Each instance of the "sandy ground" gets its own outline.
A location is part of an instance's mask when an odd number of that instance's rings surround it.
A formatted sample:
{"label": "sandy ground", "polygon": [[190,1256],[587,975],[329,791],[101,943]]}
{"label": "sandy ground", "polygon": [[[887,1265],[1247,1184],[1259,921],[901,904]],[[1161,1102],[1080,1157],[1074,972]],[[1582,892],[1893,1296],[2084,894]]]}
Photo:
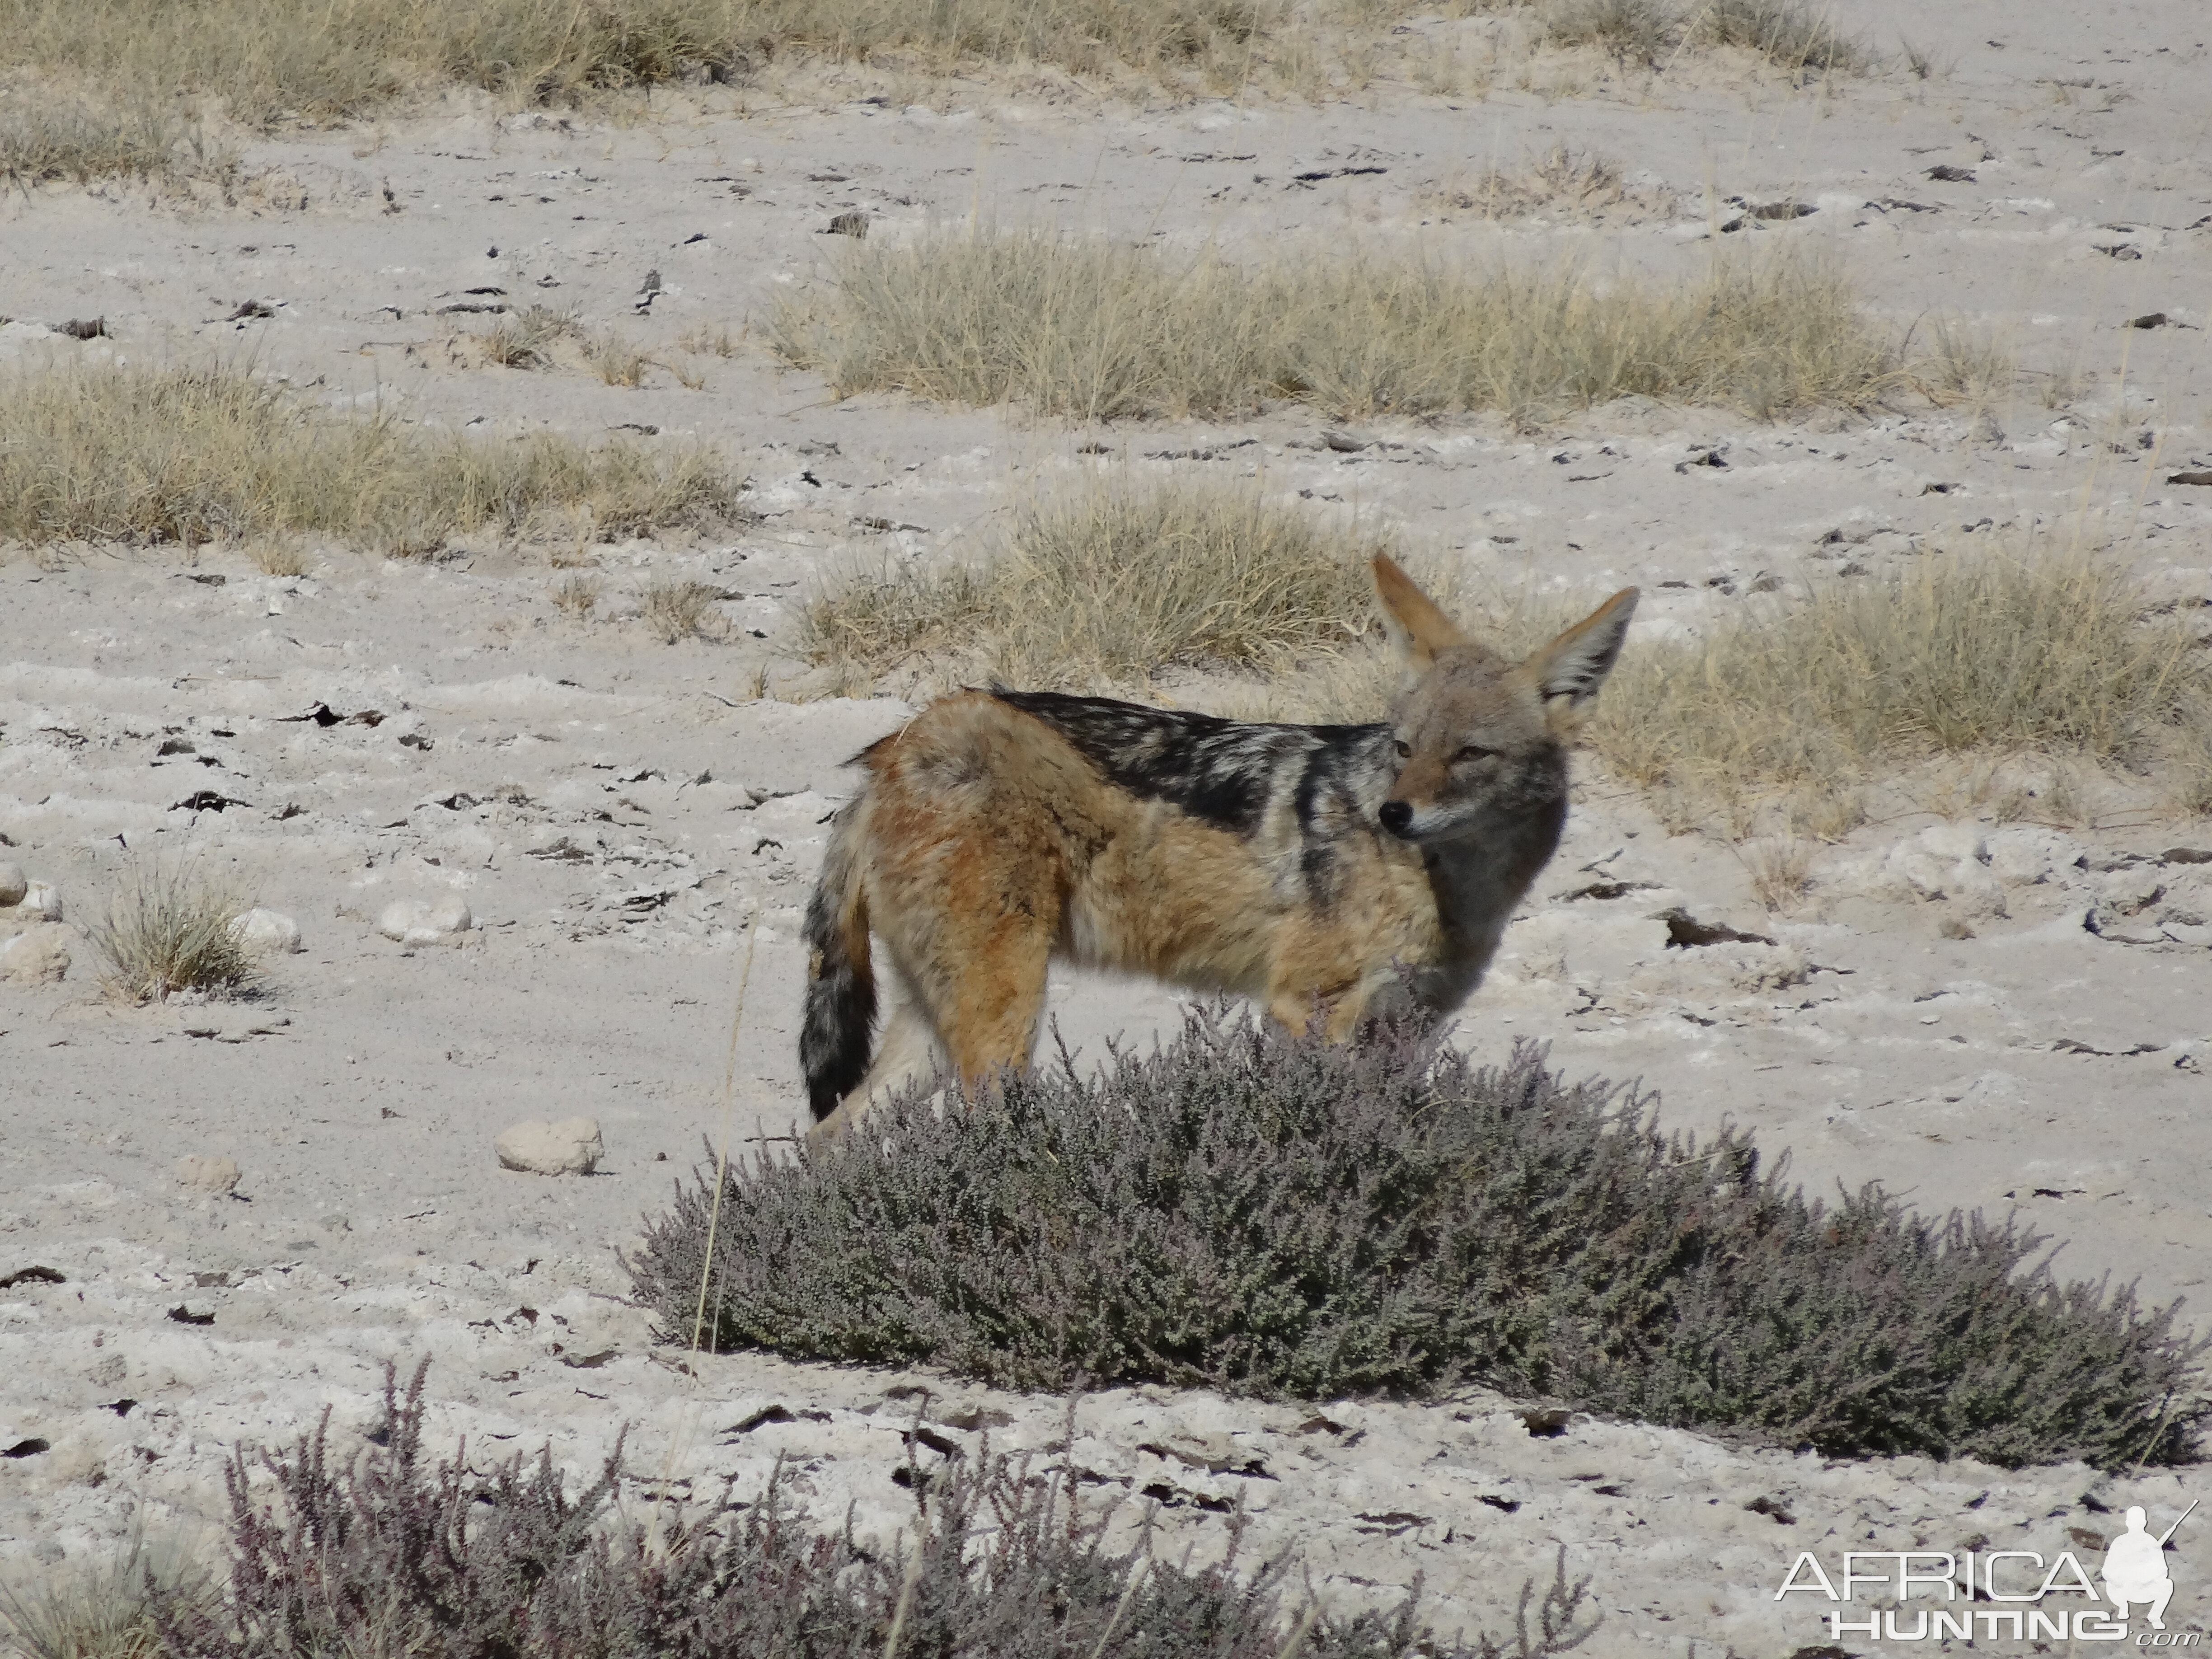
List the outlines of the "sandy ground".
{"label": "sandy ground", "polygon": [[[118,188],[15,194],[0,210],[0,353],[17,366],[228,353],[325,399],[429,425],[705,441],[750,475],[759,521],[724,535],[585,549],[607,601],[588,625],[556,612],[545,550],[472,545],[412,565],[319,548],[307,578],[106,547],[15,550],[0,575],[0,848],[61,895],[65,978],[0,988],[0,1448],[47,1443],[0,1464],[0,1559],[30,1573],[94,1557],[134,1524],[208,1526],[234,1444],[288,1439],[327,1404],[349,1434],[367,1425],[386,1361],[430,1355],[435,1431],[478,1460],[540,1443],[587,1468],[625,1420],[644,1484],[764,1474],[785,1454],[818,1515],[902,1524],[902,1426],[1000,1413],[996,1445],[1043,1444],[1063,1407],[945,1380],[657,1348],[613,1255],[711,1142],[750,1151],[793,1125],[799,919],[848,754],[910,712],[897,700],[753,701],[753,674],[793,684],[787,607],[825,573],[963,545],[1014,501],[1087,475],[1261,474],[1270,491],[1355,506],[1507,591],[1582,595],[1643,584],[1642,637],[1709,626],[1767,577],[1790,586],[1910,558],[1929,539],[2092,518],[2180,599],[2212,604],[2212,492],[2163,481],[2212,459],[2203,330],[2212,324],[2206,19],[2184,0],[2111,8],[1839,6],[1879,46],[1905,33],[1940,68],[1808,90],[1697,64],[1662,80],[1452,99],[1385,87],[1340,102],[1124,107],[1087,100],[684,106],[619,126],[465,102],[384,127],[257,143],[233,204]],[[1668,831],[1632,793],[1594,782],[1461,1032],[1483,1054],[1534,1036],[1569,1074],[1644,1079],[1681,1128],[1745,1124],[1815,1190],[1878,1179],[1924,1208],[2016,1212],[2068,1243],[2062,1264],[2197,1304],[2211,1261],[2211,872],[2212,825],[2140,811],[2069,829],[1908,812],[1821,852],[1804,908],[1770,917],[1729,845]],[[865,210],[882,239],[969,217],[1229,245],[1416,246],[1447,255],[1564,243],[1621,266],[1690,270],[1741,199],[1818,209],[1727,232],[1832,248],[1887,320],[1964,315],[2076,393],[2051,408],[2034,375],[2005,407],[1766,427],[1714,411],[1616,404],[1535,436],[1475,420],[1366,428],[1387,447],[1332,453],[1312,411],[1104,431],[877,396],[842,401],[757,350],[684,360],[672,343],[699,326],[739,330],[830,263],[830,216]],[[1437,1625],[1496,1627],[1561,1546],[1607,1616],[1591,1652],[1786,1651],[1828,1638],[1825,1601],[1774,1592],[1802,1550],[1838,1571],[1844,1549],[2098,1551],[2132,1502],[2160,1529],[2204,1489],[2196,1474],[1842,1462],[1585,1419],[1536,1438],[1504,1400],[1289,1409],[1141,1389],[1085,1401],[1073,1458],[1119,1491],[1164,1497],[1170,1530],[1207,1546],[1242,1496],[1265,1548],[1294,1543],[1344,1605],[1425,1576]],[[98,995],[96,955],[77,933],[132,854],[194,860],[299,921],[305,939],[252,1004],[129,1010]],[[477,288],[561,305],[708,374],[704,387],[477,367],[459,305]],[[1565,142],[1623,160],[1640,195],[1601,216],[1489,222],[1447,206],[1456,183]],[[501,1171],[491,1140],[514,1121],[594,1116],[607,1158],[589,1179]],[[731,640],[666,647],[623,615],[650,576],[720,585]],[[1079,1046],[1174,1018],[1165,991],[1069,978],[1053,1006]],[[387,903],[455,893],[475,918],[458,944],[404,947],[373,926]],[[2212,1617],[2212,1521],[2175,1535],[2176,1628]],[[1660,913],[1674,906],[1775,942],[1669,950]],[[245,1173],[228,1196],[179,1185],[182,1156],[231,1157]],[[99,314],[112,337],[79,343],[50,331]]]}

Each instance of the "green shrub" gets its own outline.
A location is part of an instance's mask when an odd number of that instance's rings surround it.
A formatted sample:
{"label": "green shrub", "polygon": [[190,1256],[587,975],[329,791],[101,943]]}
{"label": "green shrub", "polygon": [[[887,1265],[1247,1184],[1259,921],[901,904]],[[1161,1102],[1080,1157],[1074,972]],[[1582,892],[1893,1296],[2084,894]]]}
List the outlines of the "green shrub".
{"label": "green shrub", "polygon": [[936,1364],[1000,1384],[1038,1389],[1147,1381],[1267,1397],[1434,1394],[1472,1382],[1663,1425],[1741,1429],[1832,1454],[1972,1455],[2005,1465],[2081,1458],[2104,1467],[2188,1458],[2209,1405],[2187,1390],[2200,1345],[2174,1334],[2172,1310],[2141,1310],[2129,1291],[2053,1279],[2032,1235],[1976,1217],[1917,1218],[1873,1188],[1823,1206],[1765,1173],[1750,1143],[1729,1132],[1703,1146],[1653,1127],[1646,1097],[1555,1079],[1526,1045],[1506,1068],[1479,1071],[1450,1050],[1400,1034],[1342,1048],[1206,1016],[1148,1057],[1120,1054],[1093,1076],[1072,1065],[1007,1081],[1000,1097],[939,1115],[925,1096],[884,1104],[845,1148],[730,1171],[708,1261],[713,1182],[682,1189],[629,1265],[638,1292],[687,1341],[706,1279],[708,1338],[829,1360]]}

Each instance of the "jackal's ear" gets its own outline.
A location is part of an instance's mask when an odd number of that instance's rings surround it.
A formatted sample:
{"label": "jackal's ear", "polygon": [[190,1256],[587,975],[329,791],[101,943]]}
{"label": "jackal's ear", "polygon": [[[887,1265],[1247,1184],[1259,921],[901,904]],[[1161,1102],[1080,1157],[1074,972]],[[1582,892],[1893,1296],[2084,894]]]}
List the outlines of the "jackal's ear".
{"label": "jackal's ear", "polygon": [[1533,653],[1519,670],[1545,703],[1547,723],[1558,733],[1571,729],[1583,707],[1595,696],[1616,661],[1640,593],[1632,587],[1620,591],[1585,618]]}
{"label": "jackal's ear", "polygon": [[1372,561],[1373,576],[1386,628],[1395,650],[1410,670],[1425,672],[1441,650],[1466,642],[1467,638],[1389,556],[1376,553]]}

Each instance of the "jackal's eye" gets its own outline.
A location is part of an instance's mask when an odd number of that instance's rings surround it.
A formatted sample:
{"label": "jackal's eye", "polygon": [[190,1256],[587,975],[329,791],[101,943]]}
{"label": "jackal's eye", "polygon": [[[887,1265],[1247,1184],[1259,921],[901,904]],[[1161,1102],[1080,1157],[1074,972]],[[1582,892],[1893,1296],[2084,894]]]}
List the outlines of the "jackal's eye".
{"label": "jackal's eye", "polygon": [[1398,757],[1401,759],[1410,758],[1413,751],[1410,744],[1401,739],[1395,742],[1394,747]]}
{"label": "jackal's eye", "polygon": [[1468,744],[1458,750],[1454,757],[1455,762],[1470,762],[1494,756],[1498,751],[1479,745]]}

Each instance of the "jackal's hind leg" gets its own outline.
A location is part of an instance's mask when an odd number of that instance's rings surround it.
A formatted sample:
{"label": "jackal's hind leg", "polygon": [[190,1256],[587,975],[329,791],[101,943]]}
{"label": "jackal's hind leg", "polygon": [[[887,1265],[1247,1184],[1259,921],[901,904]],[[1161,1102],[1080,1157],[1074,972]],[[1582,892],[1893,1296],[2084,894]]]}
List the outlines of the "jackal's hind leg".
{"label": "jackal's hind leg", "polygon": [[964,953],[965,970],[931,1012],[951,1070],[971,1093],[1004,1073],[1027,1069],[1041,1024],[1054,922],[1034,915],[1013,915],[997,919]]}

